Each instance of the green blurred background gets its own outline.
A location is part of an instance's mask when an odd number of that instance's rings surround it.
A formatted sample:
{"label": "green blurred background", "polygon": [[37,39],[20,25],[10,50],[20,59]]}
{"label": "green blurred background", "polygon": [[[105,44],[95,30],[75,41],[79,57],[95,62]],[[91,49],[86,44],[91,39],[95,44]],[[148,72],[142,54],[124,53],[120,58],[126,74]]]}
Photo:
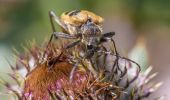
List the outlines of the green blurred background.
{"label": "green blurred background", "polygon": [[[21,52],[23,52],[22,45],[26,45],[27,41],[35,39],[38,44],[41,44],[44,40],[49,38],[52,32],[49,20],[48,11],[53,10],[59,16],[62,12],[69,11],[76,9],[85,9],[93,12],[103,17],[104,17],[105,21],[103,25],[104,32],[115,31],[116,35],[114,38],[118,47],[118,49],[122,55],[127,56],[135,60],[140,63],[143,67],[144,70],[148,65],[152,65],[154,67],[154,71],[159,73],[158,77],[154,80],[155,82],[164,81],[164,85],[153,95],[151,95],[151,99],[156,95],[164,95],[169,99],[170,87],[169,88],[170,80],[169,78],[170,72],[169,73],[170,67],[170,20],[170,0],[0,0],[0,69],[2,74],[9,71],[8,65],[6,59],[7,59],[12,63],[15,61],[12,57],[12,48],[14,47]],[[57,31],[60,31],[59,27]]]}

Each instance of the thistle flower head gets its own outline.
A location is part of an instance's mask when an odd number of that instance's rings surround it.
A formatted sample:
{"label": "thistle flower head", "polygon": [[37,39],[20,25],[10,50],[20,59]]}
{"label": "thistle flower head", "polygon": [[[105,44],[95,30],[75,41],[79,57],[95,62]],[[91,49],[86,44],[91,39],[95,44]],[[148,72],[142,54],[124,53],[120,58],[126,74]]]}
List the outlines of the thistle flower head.
{"label": "thistle flower head", "polygon": [[[32,44],[32,48],[28,49],[26,54],[19,54],[17,60],[16,66],[14,66],[10,65],[10,66],[13,71],[13,73],[9,74],[16,82],[18,84],[10,84],[4,80],[3,79],[1,83],[6,87],[10,94],[12,92],[19,99],[32,100],[40,100],[61,99],[65,99],[86,98],[97,98],[104,94],[105,89],[112,87],[113,88],[111,83],[103,82],[102,81],[99,77],[95,77],[92,73],[81,68],[76,69],[72,82],[70,82],[70,73],[74,65],[70,63],[69,58],[71,54],[64,54],[59,58],[57,58],[61,52],[62,48],[56,48],[56,46],[52,45],[47,49],[43,50],[42,48],[38,48],[37,46]],[[53,60],[57,60],[57,64],[56,62],[50,69],[49,64],[49,63],[53,63]],[[17,90],[16,92],[16,88],[17,86]],[[15,88],[13,87],[16,86]],[[110,94],[112,93],[107,93]]]}
{"label": "thistle flower head", "polygon": [[[14,72],[9,74],[16,82],[16,84],[11,83],[4,81],[6,80],[1,80],[1,82],[6,88],[9,93],[13,93],[18,99],[23,100],[44,100],[67,99],[90,99],[94,100],[101,99],[105,99],[109,100],[111,99],[115,100],[124,99],[139,99],[139,100],[147,97],[159,87],[163,83],[151,84],[149,81],[157,75],[155,74],[148,76],[148,75],[152,68],[150,66],[144,73],[140,72],[140,68],[137,63],[131,60],[121,56],[117,55],[107,55],[116,59],[112,60],[106,58],[107,62],[113,63],[112,67],[108,68],[108,64],[101,66],[92,64],[91,66],[97,66],[99,70],[95,70],[97,74],[95,74],[89,69],[85,69],[91,67],[85,60],[85,63],[80,63],[74,73],[71,82],[70,79],[70,74],[74,66],[75,62],[73,58],[77,59],[76,58],[73,53],[69,52],[65,52],[64,54],[60,55],[63,49],[58,47],[54,44],[50,44],[48,48],[44,47],[39,47],[31,43],[31,48],[27,49],[27,53],[17,55],[17,62],[15,66],[9,65]],[[102,60],[96,58],[101,61],[100,64],[104,64],[104,60]],[[135,63],[138,66],[134,66]]]}

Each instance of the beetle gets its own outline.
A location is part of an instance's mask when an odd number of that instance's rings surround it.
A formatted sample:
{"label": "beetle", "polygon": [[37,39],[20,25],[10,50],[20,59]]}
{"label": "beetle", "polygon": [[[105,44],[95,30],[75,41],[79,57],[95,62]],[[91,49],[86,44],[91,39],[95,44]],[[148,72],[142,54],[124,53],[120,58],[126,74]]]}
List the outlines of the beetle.
{"label": "beetle", "polygon": [[[49,41],[49,43],[51,42],[53,37],[58,38],[74,39],[75,41],[68,44],[64,47],[64,49],[68,49],[77,45],[80,44],[84,46],[85,46],[84,55],[83,53],[82,59],[91,59],[93,56],[95,52],[102,51],[102,46],[100,45],[104,42],[107,42],[108,40],[112,40],[112,42],[114,42],[112,38],[115,34],[115,32],[110,32],[102,34],[102,24],[104,20],[103,18],[89,11],[85,10],[75,10],[68,12],[64,12],[60,17],[56,16],[56,14],[52,11],[49,12],[49,15],[52,28],[53,32]],[[53,20],[64,30],[61,32],[56,32]],[[75,69],[78,65],[80,61],[77,61],[73,68],[72,72],[71,73],[71,78],[73,75],[73,73]],[[104,50],[103,52],[105,52]]]}
{"label": "beetle", "polygon": [[[87,53],[86,51],[85,58],[90,58],[92,57],[95,50],[96,49],[98,49],[99,44],[100,44],[107,41],[109,39],[115,34],[114,32],[110,32],[108,33],[102,34],[102,28],[103,18],[91,12],[84,10],[74,10],[72,11],[63,13],[59,19],[58,15],[57,17],[53,11],[51,11],[49,12],[50,20],[52,27],[53,33],[51,36],[50,41],[50,43],[54,35],[56,39],[57,38],[62,38],[73,39],[77,40],[65,46],[65,49],[67,49],[75,46],[79,44],[80,43],[84,44],[86,47]],[[58,23],[58,24],[63,30],[63,32],[56,32],[55,28],[54,27],[53,18],[54,20],[54,21]]]}

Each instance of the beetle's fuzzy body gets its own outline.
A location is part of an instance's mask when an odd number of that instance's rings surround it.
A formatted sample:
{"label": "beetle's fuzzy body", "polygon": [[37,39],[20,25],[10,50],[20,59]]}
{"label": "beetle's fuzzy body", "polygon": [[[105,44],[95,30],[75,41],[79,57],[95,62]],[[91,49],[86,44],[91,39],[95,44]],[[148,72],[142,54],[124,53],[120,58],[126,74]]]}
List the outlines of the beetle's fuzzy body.
{"label": "beetle's fuzzy body", "polygon": [[67,32],[68,34],[75,35],[81,35],[81,42],[85,44],[86,45],[93,45],[93,46],[97,45],[100,41],[101,36],[102,32],[102,24],[104,20],[103,18],[91,12],[84,10],[74,10],[72,11],[63,13],[60,17],[61,20],[65,25],[67,29],[68,30],[63,30],[63,32]]}

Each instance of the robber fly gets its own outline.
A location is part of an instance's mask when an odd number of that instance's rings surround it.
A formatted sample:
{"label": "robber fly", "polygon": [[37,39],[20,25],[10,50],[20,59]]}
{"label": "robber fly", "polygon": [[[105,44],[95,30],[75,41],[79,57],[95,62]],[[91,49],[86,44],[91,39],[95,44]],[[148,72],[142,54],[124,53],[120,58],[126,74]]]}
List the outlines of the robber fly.
{"label": "robber fly", "polygon": [[[84,45],[86,49],[83,51],[85,51],[84,54],[83,59],[88,59],[92,58],[95,52],[101,51],[101,48],[100,44],[104,43],[102,42],[107,42],[107,40],[110,40],[115,34],[116,33],[112,32],[102,34],[102,24],[104,20],[103,18],[91,12],[84,10],[74,10],[72,11],[63,13],[60,17],[56,16],[54,12],[52,11],[49,12],[50,19],[52,27],[53,33],[51,36],[49,43],[50,43],[53,37],[58,38],[74,39],[75,41],[68,44],[63,48],[68,49],[77,45],[80,44]],[[64,30],[61,32],[56,32],[54,25],[53,20]],[[75,65],[76,66],[78,65],[78,61]]]}

